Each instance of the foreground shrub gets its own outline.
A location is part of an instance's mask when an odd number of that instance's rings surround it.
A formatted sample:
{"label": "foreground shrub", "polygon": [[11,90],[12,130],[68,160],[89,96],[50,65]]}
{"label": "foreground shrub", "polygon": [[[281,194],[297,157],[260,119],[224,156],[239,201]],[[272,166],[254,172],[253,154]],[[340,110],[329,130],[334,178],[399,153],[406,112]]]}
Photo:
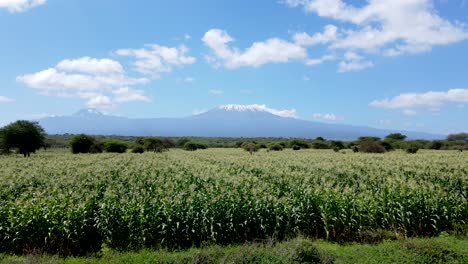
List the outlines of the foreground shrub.
{"label": "foreground shrub", "polygon": [[359,145],[359,150],[360,152],[369,153],[382,153],[386,152],[386,150],[384,146],[378,141],[370,140],[364,140],[366,141],[362,141]]}
{"label": "foreground shrub", "polygon": [[255,152],[257,152],[260,148],[261,147],[257,144],[253,142],[246,142],[242,143],[241,147],[246,151],[248,151],[251,155]]}
{"label": "foreground shrub", "polygon": [[145,149],[144,150],[144,146],[140,145],[136,145],[132,148],[131,152],[134,153],[140,153],[138,154],[144,153]]}
{"label": "foreground shrub", "polygon": [[407,153],[412,154],[416,154],[419,150],[420,149],[416,146],[411,146],[407,148],[406,151]]}
{"label": "foreground shrub", "polygon": [[163,140],[159,138],[155,137],[144,138],[144,147],[146,151],[159,152],[157,153],[163,152],[167,150],[167,148]]}
{"label": "foreground shrub", "polygon": [[84,153],[90,153],[91,151],[92,146],[96,143],[96,139],[94,137],[87,135],[83,134],[79,134],[72,137],[69,142],[70,147],[73,154]]}
{"label": "foreground shrub", "polygon": [[206,145],[198,143],[192,142],[188,142],[184,145],[184,149],[188,151],[195,151],[199,149],[205,149],[207,148]]}
{"label": "foreground shrub", "polygon": [[115,140],[105,140],[103,143],[104,150],[107,152],[112,153],[124,153],[126,152],[128,147],[126,143],[121,141]]}
{"label": "foreground shrub", "polygon": [[269,149],[269,150],[274,151],[281,151],[285,148],[281,145],[279,144],[274,144],[270,146]]}

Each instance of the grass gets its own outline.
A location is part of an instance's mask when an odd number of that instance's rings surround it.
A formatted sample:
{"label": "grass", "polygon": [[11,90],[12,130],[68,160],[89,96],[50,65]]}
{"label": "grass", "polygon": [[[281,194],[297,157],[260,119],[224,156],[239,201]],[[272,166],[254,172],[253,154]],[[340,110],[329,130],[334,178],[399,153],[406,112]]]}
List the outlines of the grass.
{"label": "grass", "polygon": [[136,252],[120,252],[104,248],[99,254],[91,257],[70,257],[64,258],[57,256],[38,255],[18,256],[0,255],[0,263],[16,264],[25,263],[70,264],[133,263],[247,263],[344,263],[375,263],[379,264],[394,263],[468,263],[468,239],[445,235],[432,238],[416,238],[383,242],[378,244],[353,244],[341,245],[320,240],[314,241],[302,238],[297,238],[292,240],[274,244],[264,243],[253,243],[236,246],[214,246],[199,248],[193,248],[181,251],[155,250],[146,249]]}

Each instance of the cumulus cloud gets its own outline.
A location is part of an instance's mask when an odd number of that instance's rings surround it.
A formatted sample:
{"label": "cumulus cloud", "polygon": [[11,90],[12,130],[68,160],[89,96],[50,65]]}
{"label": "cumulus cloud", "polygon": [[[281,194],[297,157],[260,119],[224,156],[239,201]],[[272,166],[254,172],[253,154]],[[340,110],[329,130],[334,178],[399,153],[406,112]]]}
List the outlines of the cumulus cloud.
{"label": "cumulus cloud", "polygon": [[285,109],[283,110],[270,108],[263,104],[263,105],[256,104],[248,105],[228,104],[230,105],[223,105],[218,108],[223,110],[230,111],[235,111],[244,112],[248,111],[259,112],[265,112],[282,117],[295,118],[296,116],[296,110],[294,109]]}
{"label": "cumulus cloud", "polygon": [[368,0],[364,6],[358,7],[349,4],[341,0],[284,0],[286,4],[293,7],[302,6],[306,12],[315,13],[319,16],[333,19],[354,25],[353,27],[343,29],[343,36],[335,39],[331,44],[329,48],[350,49],[359,49],[368,51],[383,50],[383,55],[394,56],[410,53],[418,53],[428,51],[434,46],[445,45],[468,39],[468,30],[465,24],[448,21],[437,14],[430,0]]}
{"label": "cumulus cloud", "polygon": [[138,101],[148,101],[149,99],[144,96],[142,91],[128,88],[130,86],[147,84],[149,80],[144,78],[133,78],[126,75],[120,63],[109,59],[100,59],[84,57],[83,58],[63,60],[54,67],[34,73],[30,74],[21,75],[17,77],[17,81],[37,90],[40,94],[49,96],[72,97],[76,97],[89,100],[86,106],[96,108],[109,108],[123,102]]}
{"label": "cumulus cloud", "polygon": [[0,103],[6,103],[13,102],[14,100],[8,97],[2,96],[0,96]]}
{"label": "cumulus cloud", "polygon": [[0,0],[0,8],[4,8],[8,10],[8,11],[12,13],[19,12],[23,12],[29,9],[42,5],[46,3],[46,0]]}
{"label": "cumulus cloud", "polygon": [[248,66],[251,67],[258,67],[265,64],[272,63],[286,63],[293,60],[305,60],[307,57],[307,51],[300,45],[276,38],[272,38],[262,42],[255,42],[250,47],[243,51],[242,51],[237,48],[233,48],[227,45],[235,40],[226,32],[220,29],[212,29],[206,32],[202,40],[205,45],[209,47],[213,52],[213,56],[208,56],[207,60],[217,66],[223,66],[231,69]]}
{"label": "cumulus cloud", "polygon": [[431,91],[424,93],[404,93],[397,96],[393,98],[388,98],[381,100],[376,100],[371,102],[370,106],[383,108],[394,109],[426,108],[435,108],[443,106],[443,105],[453,103],[453,104],[468,103],[468,89],[451,89],[447,91]]}
{"label": "cumulus cloud", "polygon": [[166,73],[172,71],[173,66],[180,66],[193,64],[196,62],[196,58],[187,55],[189,49],[183,45],[179,47],[169,47],[153,44],[151,45],[146,45],[145,48],[137,49],[121,49],[116,51],[116,54],[135,58],[134,65],[136,71],[156,78],[160,77],[160,73]]}
{"label": "cumulus cloud", "polygon": [[364,57],[361,56],[353,52],[346,52],[344,56],[344,60],[339,63],[339,67],[338,72],[341,73],[352,71],[359,71],[364,69],[369,68],[374,66],[374,64],[370,61],[365,60]]}
{"label": "cumulus cloud", "polygon": [[311,36],[307,33],[304,32],[300,33],[296,33],[293,37],[294,40],[296,44],[303,46],[311,46],[319,44],[326,44],[333,41],[337,39],[337,27],[333,25],[326,25],[323,33],[320,32],[315,34]]}
{"label": "cumulus cloud", "polygon": [[335,114],[329,113],[321,114],[323,113],[315,113],[314,115],[313,113],[313,118],[316,119],[331,121],[337,121],[338,119],[338,118]]}
{"label": "cumulus cloud", "polygon": [[319,65],[327,61],[331,61],[336,59],[337,58],[333,55],[325,55],[317,59],[307,59],[306,61],[306,65],[310,66]]}

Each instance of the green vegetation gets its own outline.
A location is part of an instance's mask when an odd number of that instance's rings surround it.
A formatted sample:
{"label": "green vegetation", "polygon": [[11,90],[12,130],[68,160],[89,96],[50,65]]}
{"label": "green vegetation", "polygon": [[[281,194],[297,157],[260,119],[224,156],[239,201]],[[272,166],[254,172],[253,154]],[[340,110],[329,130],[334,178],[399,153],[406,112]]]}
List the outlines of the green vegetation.
{"label": "green vegetation", "polygon": [[30,154],[35,152],[41,148],[45,146],[45,133],[42,127],[38,124],[39,123],[21,120],[10,124],[0,129],[0,153],[5,153],[9,154],[11,150],[15,150],[19,153],[24,155],[24,157],[30,157]]}
{"label": "green vegetation", "polygon": [[397,241],[387,241],[374,245],[351,244],[343,245],[321,241],[311,241],[303,238],[299,238],[284,242],[264,241],[236,246],[211,246],[180,251],[156,250],[143,250],[136,252],[119,252],[114,250],[106,249],[96,256],[83,258],[75,257],[61,258],[57,256],[33,255],[20,257],[0,255],[0,263],[21,263],[76,264],[84,263],[88,264],[115,263],[135,264],[144,263],[171,263],[178,264],[185,263],[189,264],[246,263],[284,264],[295,263],[372,263],[380,264],[391,263],[406,263],[410,264],[427,263],[468,263],[468,240],[445,236],[434,238],[405,239]]}
{"label": "green vegetation", "polygon": [[29,159],[21,159],[14,155],[0,157],[0,252],[21,254],[35,252],[65,255],[84,255],[100,251],[103,245],[112,250],[136,250],[147,248],[181,249],[206,245],[230,245],[253,241],[281,241],[300,236],[342,242],[375,242],[402,237],[425,236],[436,236],[443,232],[466,235],[468,216],[468,153],[455,151],[434,151],[420,150],[416,155],[408,155],[399,150],[383,154],[363,154],[346,151],[347,155],[339,155],[330,150],[315,150],[270,152],[260,151],[255,155],[246,155],[242,149],[209,149],[193,152],[174,150],[160,154],[144,153],[140,155],[107,153],[96,155],[72,155],[65,152],[42,152]]}
{"label": "green vegetation", "polygon": [[116,140],[110,139],[108,139],[104,141],[103,140],[102,144],[105,151],[111,153],[124,153],[127,151],[128,145],[124,142]]}

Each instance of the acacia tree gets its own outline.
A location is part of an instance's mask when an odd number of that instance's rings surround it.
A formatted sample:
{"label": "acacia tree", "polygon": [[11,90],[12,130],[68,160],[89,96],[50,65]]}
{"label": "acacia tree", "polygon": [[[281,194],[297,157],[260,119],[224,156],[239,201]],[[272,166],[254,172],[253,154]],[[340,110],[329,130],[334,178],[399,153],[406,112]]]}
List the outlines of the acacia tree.
{"label": "acacia tree", "polygon": [[13,149],[17,149],[19,153],[23,154],[25,158],[28,157],[37,150],[44,146],[45,138],[45,131],[37,122],[33,122],[24,120],[20,120],[6,126],[0,130],[0,147],[2,148],[2,152],[9,152]]}

